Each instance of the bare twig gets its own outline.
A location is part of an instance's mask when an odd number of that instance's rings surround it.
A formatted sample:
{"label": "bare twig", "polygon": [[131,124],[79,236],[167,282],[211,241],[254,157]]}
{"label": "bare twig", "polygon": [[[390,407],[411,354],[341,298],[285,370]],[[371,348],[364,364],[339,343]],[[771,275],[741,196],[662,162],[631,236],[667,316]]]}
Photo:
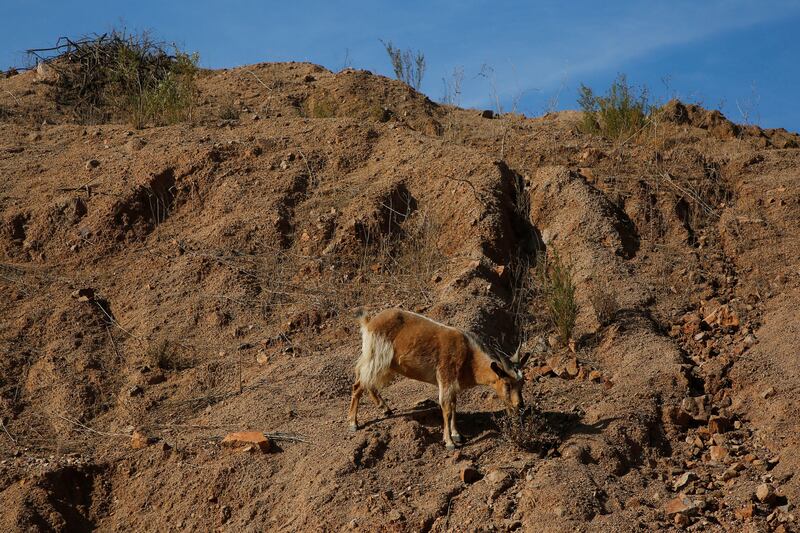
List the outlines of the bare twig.
{"label": "bare twig", "polygon": [[304,162],[311,181],[311,185],[314,186],[318,185],[317,181],[310,167],[308,160],[302,150],[298,147],[297,149]]}
{"label": "bare twig", "polygon": [[103,436],[122,437],[126,438],[130,438],[131,435],[127,434],[105,432],[96,430],[88,426],[87,426],[76,420],[73,420],[61,415],[55,415],[59,418],[74,425],[78,426],[89,432]]}
{"label": "bare twig", "polygon": [[661,175],[667,183],[680,192],[689,196],[701,206],[708,214],[718,218],[719,216],[716,210],[705,202],[698,194],[691,190],[682,187],[673,181],[668,172],[663,172]]}
{"label": "bare twig", "polygon": [[266,89],[271,90],[271,88],[257,76],[254,72],[247,70],[245,72],[253,76],[260,84],[266,88]]}
{"label": "bare twig", "polygon": [[17,104],[17,105],[21,105],[21,103],[17,97],[11,92],[8,90],[3,90],[8,94],[14,99]]}
{"label": "bare twig", "polygon": [[23,281],[13,279],[2,274],[0,274],[0,278],[4,279],[11,283],[15,284],[19,284],[21,286],[20,289],[25,295],[26,296],[30,296],[30,292],[28,292],[25,288],[21,288],[27,286]]}
{"label": "bare twig", "polygon": [[113,348],[116,355],[120,363],[123,363],[124,361],[118,350],[116,343],[113,337],[113,335],[109,327],[105,326],[106,331],[108,335]]}
{"label": "bare twig", "polygon": [[133,338],[142,342],[143,340],[142,338],[133,334],[121,326],[118,321],[111,316],[104,308],[100,303],[95,301],[94,302],[97,306],[108,319],[111,323],[132,338]]}
{"label": "bare twig", "polygon": [[479,202],[483,201],[476,188],[474,184],[470,181],[466,179],[462,178],[458,178],[450,176],[447,176],[446,178],[454,181],[466,183],[470,186],[475,197]]}
{"label": "bare twig", "polygon": [[2,418],[0,418],[0,428],[2,428],[5,433],[15,446],[17,445],[17,441],[12,436],[9,432]]}
{"label": "bare twig", "polygon": [[305,436],[297,434],[285,433],[281,432],[271,433],[267,433],[263,433],[265,437],[275,440],[279,440],[293,442],[312,443],[308,440],[306,440]]}

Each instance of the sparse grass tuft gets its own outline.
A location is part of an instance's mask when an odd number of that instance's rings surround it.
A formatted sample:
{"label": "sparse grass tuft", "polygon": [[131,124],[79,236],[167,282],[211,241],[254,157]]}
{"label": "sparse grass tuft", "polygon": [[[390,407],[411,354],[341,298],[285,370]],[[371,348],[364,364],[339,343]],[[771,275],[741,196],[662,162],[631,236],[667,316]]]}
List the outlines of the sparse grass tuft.
{"label": "sparse grass tuft", "polygon": [[235,105],[231,99],[226,99],[220,106],[218,111],[218,115],[220,119],[225,120],[238,120],[240,116],[240,112],[239,108]]}
{"label": "sparse grass tuft", "polygon": [[620,139],[634,135],[644,127],[650,110],[647,89],[643,88],[637,92],[633,86],[629,85],[625,74],[620,74],[604,96],[596,95],[591,88],[581,84],[578,102],[583,112],[582,130],[587,133],[599,133],[611,139]]}
{"label": "sparse grass tuft", "polygon": [[398,48],[394,47],[391,41],[385,42],[381,40],[389,57],[397,79],[402,81],[416,90],[419,90],[424,74],[426,66],[425,55],[420,51],[413,52],[410,48],[404,51]]}
{"label": "sparse grass tuft", "polygon": [[145,354],[146,363],[163,370],[184,370],[193,366],[190,361],[183,357],[175,344],[165,339],[152,343]]}
{"label": "sparse grass tuft", "polygon": [[370,107],[369,112],[369,116],[372,121],[379,122],[388,122],[391,118],[393,114],[391,109],[383,106],[378,103],[375,103]]}
{"label": "sparse grass tuft", "polygon": [[576,289],[573,279],[573,268],[564,262],[555,248],[551,248],[544,259],[538,265],[539,270],[538,277],[550,321],[561,339],[565,344],[570,340],[577,319],[578,307],[575,295]]}

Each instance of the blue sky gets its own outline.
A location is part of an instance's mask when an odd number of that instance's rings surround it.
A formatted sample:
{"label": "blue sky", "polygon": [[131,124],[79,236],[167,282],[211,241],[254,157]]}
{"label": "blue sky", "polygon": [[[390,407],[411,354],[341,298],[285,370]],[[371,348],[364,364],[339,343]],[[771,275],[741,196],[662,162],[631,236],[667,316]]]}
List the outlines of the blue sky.
{"label": "blue sky", "polygon": [[626,73],[631,83],[648,87],[653,98],[663,101],[673,96],[721,109],[732,120],[800,131],[800,111],[796,88],[800,82],[799,51],[800,1],[713,0],[634,1],[542,1],[520,2],[473,0],[379,2],[375,1],[188,1],[178,0],[100,1],[4,0],[0,15],[0,68],[25,63],[24,49],[52,45],[60,35],[76,36],[104,31],[123,22],[130,30],[152,29],[158,37],[200,53],[202,66],[219,68],[265,61],[310,61],[338,71],[346,64],[390,76],[391,68],[379,39],[424,51],[428,66],[421,90],[435,100],[442,100],[444,78],[459,66],[464,72],[462,106],[494,107],[492,94],[496,92],[505,111],[513,107],[529,115],[538,115],[549,109],[575,109],[577,88],[582,82],[602,92],[620,72]]}

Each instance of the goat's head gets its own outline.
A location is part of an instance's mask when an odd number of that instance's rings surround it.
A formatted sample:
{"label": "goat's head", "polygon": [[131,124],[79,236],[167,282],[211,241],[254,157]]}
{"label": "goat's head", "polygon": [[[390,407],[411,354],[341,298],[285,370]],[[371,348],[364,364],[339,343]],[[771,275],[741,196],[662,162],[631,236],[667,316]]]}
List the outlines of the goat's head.
{"label": "goat's head", "polygon": [[496,378],[491,384],[498,396],[506,405],[506,409],[509,415],[512,416],[523,412],[525,408],[522,393],[522,389],[524,381],[522,370],[530,354],[526,354],[520,359],[519,348],[511,358],[500,357],[492,359],[490,365],[491,369],[494,373]]}

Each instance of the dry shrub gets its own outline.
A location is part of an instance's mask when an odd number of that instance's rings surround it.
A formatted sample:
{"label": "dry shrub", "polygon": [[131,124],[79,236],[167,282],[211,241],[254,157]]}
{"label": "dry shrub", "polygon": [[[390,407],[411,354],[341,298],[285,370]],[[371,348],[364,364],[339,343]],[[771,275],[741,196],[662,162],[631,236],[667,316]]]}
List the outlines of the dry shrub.
{"label": "dry shrub", "polygon": [[238,120],[240,117],[240,111],[238,107],[234,104],[233,100],[229,98],[224,101],[220,106],[218,112],[218,117],[223,120]]}
{"label": "dry shrub", "polygon": [[198,70],[198,55],[184,52],[175,47],[154,41],[148,33],[130,34],[123,30],[115,30],[110,33],[76,40],[61,38],[53,48],[29,50],[38,60],[45,62],[58,74],[54,87],[54,96],[57,103],[71,110],[78,121],[85,123],[103,122],[113,118],[122,118],[138,128],[148,125],[172,124],[190,118],[196,93],[195,80]]}
{"label": "dry shrub", "polygon": [[646,87],[637,92],[635,88],[628,84],[625,74],[620,74],[604,96],[596,95],[591,88],[581,84],[578,102],[583,112],[583,119],[582,130],[587,133],[599,133],[611,139],[618,139],[631,136],[643,129],[646,123],[650,109]]}
{"label": "dry shrub", "polygon": [[590,295],[590,301],[594,310],[596,318],[601,327],[609,326],[614,320],[619,309],[619,305],[614,294],[603,289],[595,288]]}
{"label": "dry shrub", "polygon": [[520,416],[498,415],[495,420],[499,430],[502,440],[522,450],[543,455],[553,448],[557,447],[560,441],[559,435],[551,428],[542,412],[536,408],[529,408]]}
{"label": "dry shrub", "polygon": [[382,123],[387,122],[392,118],[393,114],[390,108],[385,107],[378,103],[374,103],[369,109],[369,118],[373,121]]}
{"label": "dry shrub", "polygon": [[403,222],[402,231],[380,236],[374,244],[367,246],[360,271],[366,280],[382,285],[393,280],[394,289],[402,299],[419,304],[429,304],[433,301],[430,291],[430,280],[447,260],[438,244],[438,237],[441,233],[438,220],[423,212],[416,212]]}

